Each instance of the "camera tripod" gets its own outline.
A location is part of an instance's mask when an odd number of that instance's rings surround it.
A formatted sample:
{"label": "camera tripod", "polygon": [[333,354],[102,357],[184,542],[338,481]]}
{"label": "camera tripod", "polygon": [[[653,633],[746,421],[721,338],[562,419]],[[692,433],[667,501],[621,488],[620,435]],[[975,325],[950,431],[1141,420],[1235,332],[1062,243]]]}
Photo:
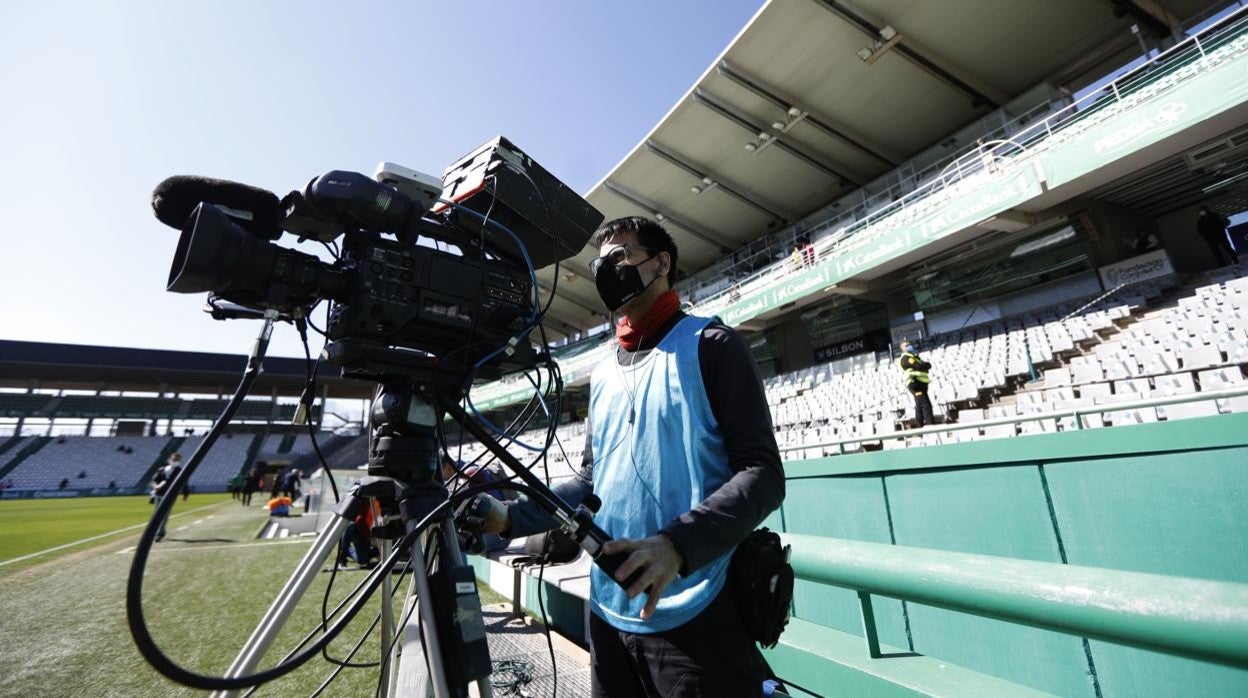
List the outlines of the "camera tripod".
{"label": "camera tripod", "polygon": [[[491,666],[474,571],[462,557],[448,491],[440,476],[440,453],[434,428],[441,417],[412,387],[411,378],[388,377],[373,402],[367,477],[360,479],[334,509],[334,516],[302,559],[227,672],[227,678],[251,674],[331,554],[335,553],[345,527],[365,508],[378,504],[383,518],[372,532],[379,541],[383,560],[373,572],[381,575],[381,696],[467,697],[467,685],[475,682],[478,696],[492,696],[489,680]],[[406,622],[396,640],[390,569],[397,563],[399,546],[408,550],[412,583],[402,606]],[[213,695],[236,696],[238,691],[224,691]]]}
{"label": "camera tripod", "polygon": [[[230,696],[293,671],[323,650],[356,616],[370,596],[381,587],[381,696],[457,698],[469,696],[469,684],[476,684],[479,696],[493,696],[488,678],[491,667],[474,570],[462,558],[453,514],[453,504],[499,486],[522,492],[543,509],[609,574],[614,575],[625,554],[602,555],[602,546],[612,539],[591,521],[598,505],[592,496],[575,508],[560,499],[459,406],[464,377],[410,352],[338,342],[327,345],[323,358],[343,367],[343,375],[374,381],[380,386],[372,405],[367,476],[335,507],[335,516],[299,563],[224,676],[200,675],[176,664],[155,643],[142,612],[143,573],[158,525],[245,397],[260,372],[277,312],[266,310],[262,328],[239,385],[222,414],[170,486],[170,494],[162,500],[137,544],[126,589],[128,626],[140,652],[157,671],[182,684]],[[382,541],[382,561],[328,619],[273,668],[256,670],[260,662],[337,544],[350,519],[373,502],[379,503],[384,520],[375,532]],[[445,415],[451,416],[523,481],[471,486],[450,495],[441,480],[437,428]],[[397,629],[390,600],[393,590],[390,574],[404,550],[409,554],[413,580],[403,605],[403,628]]]}

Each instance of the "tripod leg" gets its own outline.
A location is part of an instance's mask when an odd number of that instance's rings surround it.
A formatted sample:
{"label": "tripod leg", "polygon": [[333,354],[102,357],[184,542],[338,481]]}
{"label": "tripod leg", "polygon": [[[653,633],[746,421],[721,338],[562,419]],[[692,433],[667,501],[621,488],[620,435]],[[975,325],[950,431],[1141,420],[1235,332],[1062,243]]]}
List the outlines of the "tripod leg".
{"label": "tripod leg", "polygon": [[[382,687],[380,698],[388,698],[391,692],[393,652],[387,652],[394,636],[394,622],[392,600],[393,581],[388,573],[382,582],[381,593],[381,627],[380,631],[381,649],[384,654],[381,658],[381,677],[378,684]],[[382,560],[388,559],[390,551],[390,541],[385,539],[378,539],[379,552]]]}
{"label": "tripod leg", "polygon": [[[403,635],[401,655],[399,659],[396,695],[406,698],[423,698],[431,694],[438,698],[450,698],[443,666],[441,649],[436,630],[436,621],[432,605],[421,601],[432,598],[428,579],[423,546],[419,538],[412,543],[411,553],[413,582],[417,596],[408,599],[404,615],[410,619],[402,630]],[[407,612],[410,605],[416,605],[412,613]],[[425,663],[427,655],[428,670]]]}
{"label": "tripod leg", "polygon": [[[280,631],[304,593],[318,574],[326,558],[336,550],[341,534],[346,525],[346,520],[335,516],[308,551],[268,609],[257,627],[225,674],[228,678],[253,673],[264,654]],[[232,698],[240,694],[238,690],[213,692],[213,698]]]}

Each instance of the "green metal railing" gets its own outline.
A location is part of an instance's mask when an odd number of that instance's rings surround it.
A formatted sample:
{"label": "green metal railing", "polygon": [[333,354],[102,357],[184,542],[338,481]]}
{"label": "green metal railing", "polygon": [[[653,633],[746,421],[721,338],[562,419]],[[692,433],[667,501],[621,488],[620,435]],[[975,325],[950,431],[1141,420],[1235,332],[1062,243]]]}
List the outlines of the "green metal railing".
{"label": "green metal railing", "polygon": [[1171,405],[1248,396],[1248,387],[1229,389],[1213,390],[1159,398],[1152,398],[1144,400],[1104,403],[1088,406],[1066,408],[970,422],[963,422],[827,441],[817,443],[786,446],[779,448],[781,452],[837,447],[840,454],[846,454],[845,445],[901,439],[929,434],[942,434],[957,431],[1054,419],[1073,418],[1074,430],[1086,429],[1083,418],[1088,415],[1100,414]]}
{"label": "green metal railing", "polygon": [[799,579],[858,591],[868,652],[872,658],[881,656],[870,595],[878,595],[1008,622],[1240,668],[1248,668],[1248,585],[901,546],[782,533],[784,542],[793,546],[791,562]]}

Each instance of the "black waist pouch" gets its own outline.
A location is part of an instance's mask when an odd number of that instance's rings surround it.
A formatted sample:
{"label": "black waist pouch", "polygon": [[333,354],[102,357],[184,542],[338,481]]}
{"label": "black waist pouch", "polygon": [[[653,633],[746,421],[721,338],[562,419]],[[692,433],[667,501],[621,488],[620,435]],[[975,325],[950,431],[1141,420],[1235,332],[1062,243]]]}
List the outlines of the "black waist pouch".
{"label": "black waist pouch", "polygon": [[767,648],[775,646],[789,619],[794,583],[794,573],[789,561],[790,547],[782,545],[779,535],[765,527],[754,531],[739,545],[733,555],[728,572],[728,583],[747,632],[752,639]]}

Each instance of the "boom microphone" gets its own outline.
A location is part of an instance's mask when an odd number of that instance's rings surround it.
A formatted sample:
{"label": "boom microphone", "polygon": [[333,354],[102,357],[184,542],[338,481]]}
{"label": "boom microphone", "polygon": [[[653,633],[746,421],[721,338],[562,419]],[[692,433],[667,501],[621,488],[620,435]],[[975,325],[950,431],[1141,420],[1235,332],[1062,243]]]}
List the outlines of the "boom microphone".
{"label": "boom microphone", "polygon": [[252,234],[264,239],[275,240],[282,234],[279,225],[282,214],[277,196],[273,193],[263,189],[231,181],[197,176],[180,175],[168,177],[153,190],[152,205],[158,220],[176,229],[182,229],[190,215],[200,203],[213,204],[220,208],[238,224]]}

